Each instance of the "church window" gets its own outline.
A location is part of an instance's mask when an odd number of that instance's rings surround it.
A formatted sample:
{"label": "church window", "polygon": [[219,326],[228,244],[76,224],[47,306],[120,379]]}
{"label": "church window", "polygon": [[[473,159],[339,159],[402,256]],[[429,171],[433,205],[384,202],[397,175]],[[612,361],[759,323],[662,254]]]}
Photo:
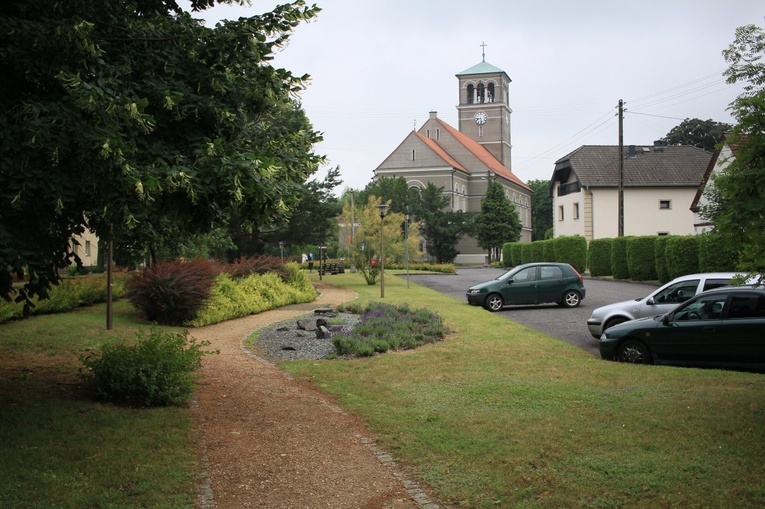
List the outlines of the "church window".
{"label": "church window", "polygon": [[478,135],[479,137],[483,137],[483,126],[478,126],[479,131]]}
{"label": "church window", "polygon": [[426,137],[429,138],[430,138],[430,130],[428,130],[430,129],[426,130]]}
{"label": "church window", "polygon": [[495,91],[494,83],[490,83],[488,84],[487,101],[485,102],[494,103]]}
{"label": "church window", "polygon": [[412,151],[412,159],[413,161],[416,160],[416,151],[414,148]]}
{"label": "church window", "polygon": [[436,140],[439,140],[440,138],[440,130],[438,127],[436,130]]}
{"label": "church window", "polygon": [[485,101],[485,87],[483,83],[479,83],[477,87],[477,93],[476,102],[479,103],[484,103]]}
{"label": "church window", "polygon": [[474,95],[475,91],[474,90],[474,86],[470,83],[467,87],[467,103],[469,104],[473,104],[474,102]]}

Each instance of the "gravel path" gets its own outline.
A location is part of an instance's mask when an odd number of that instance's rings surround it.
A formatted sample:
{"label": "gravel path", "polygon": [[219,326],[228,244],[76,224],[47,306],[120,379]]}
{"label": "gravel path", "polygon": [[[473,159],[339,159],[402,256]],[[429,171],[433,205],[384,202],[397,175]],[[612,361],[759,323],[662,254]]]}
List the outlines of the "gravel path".
{"label": "gravel path", "polygon": [[198,506],[202,508],[296,508],[435,509],[439,507],[421,486],[409,479],[404,469],[375,444],[375,439],[360,420],[346,413],[310,384],[293,379],[259,355],[248,354],[241,344],[252,331],[278,323],[290,321],[317,308],[333,306],[356,298],[353,292],[323,284],[317,285],[322,295],[313,303],[282,308],[212,326],[192,330],[191,335],[200,340],[209,340],[221,354],[203,357],[200,385],[196,392],[198,403],[197,419],[199,457],[205,461],[207,474],[202,481]]}

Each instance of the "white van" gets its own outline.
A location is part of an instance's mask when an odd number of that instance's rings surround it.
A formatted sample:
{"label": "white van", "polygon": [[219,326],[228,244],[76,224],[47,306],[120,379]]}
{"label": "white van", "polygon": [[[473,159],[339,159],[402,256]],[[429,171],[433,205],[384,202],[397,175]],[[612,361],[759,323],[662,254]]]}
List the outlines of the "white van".
{"label": "white van", "polygon": [[655,316],[666,313],[676,308],[679,304],[704,291],[729,285],[731,281],[738,273],[732,272],[714,273],[692,274],[679,277],[662,286],[647,296],[643,298],[616,303],[596,308],[587,322],[588,328],[593,337],[599,339],[605,329],[620,323],[639,318]]}

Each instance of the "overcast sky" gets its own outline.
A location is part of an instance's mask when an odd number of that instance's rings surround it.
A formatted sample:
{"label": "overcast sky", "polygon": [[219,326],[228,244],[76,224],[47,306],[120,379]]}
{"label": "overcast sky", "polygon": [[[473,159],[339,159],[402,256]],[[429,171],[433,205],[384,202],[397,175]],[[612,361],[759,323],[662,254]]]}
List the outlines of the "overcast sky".
{"label": "overcast sky", "polygon": [[[617,103],[625,100],[624,145],[652,144],[687,117],[734,123],[726,108],[742,89],[725,83],[722,73],[727,65],[720,53],[733,41],[736,27],[747,24],[764,25],[765,5],[762,0],[646,0],[631,2],[612,0],[487,0],[474,2],[445,0],[320,0],[316,3],[323,9],[316,21],[298,26],[288,47],[278,54],[274,63],[299,75],[310,73],[312,80],[300,99],[315,129],[325,137],[315,152],[328,156],[329,167],[340,166],[344,187],[362,188],[372,179],[374,169],[393,151],[414,127],[418,128],[427,120],[429,111],[436,111],[441,119],[457,128],[458,79],[454,75],[480,62],[485,42],[485,61],[505,71],[511,79],[510,104],[512,111],[512,171],[524,181],[551,178],[555,160],[582,145],[616,145],[618,141]],[[220,7],[197,14],[212,27],[219,18],[231,19],[266,12],[282,2],[253,0],[253,7]]]}

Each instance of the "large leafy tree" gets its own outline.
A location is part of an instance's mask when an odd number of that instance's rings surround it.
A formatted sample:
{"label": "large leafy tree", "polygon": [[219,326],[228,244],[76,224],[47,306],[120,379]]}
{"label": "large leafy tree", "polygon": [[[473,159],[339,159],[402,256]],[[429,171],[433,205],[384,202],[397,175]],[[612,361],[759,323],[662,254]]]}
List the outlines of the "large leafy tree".
{"label": "large leafy tree", "polygon": [[730,124],[709,120],[691,119],[687,118],[678,125],[672,128],[662,140],[670,145],[689,145],[704,149],[713,152],[717,143],[719,142],[722,136],[729,132],[732,127]]}
{"label": "large leafy tree", "polygon": [[455,248],[461,237],[469,232],[471,225],[470,216],[462,211],[445,210],[449,204],[449,196],[443,194],[443,188],[438,188],[432,183],[428,183],[427,187],[421,191],[421,200],[418,209],[418,218],[421,222],[420,233],[426,241],[426,252],[435,259],[437,263],[452,263],[459,253]]}
{"label": "large leafy tree", "polygon": [[481,212],[474,218],[473,234],[482,248],[488,251],[490,262],[498,258],[503,244],[507,242],[515,242],[519,240],[522,226],[515,207],[505,195],[502,185],[492,180],[481,203]]}
{"label": "large leafy tree", "polygon": [[748,25],[737,28],[734,42],[722,53],[730,67],[724,73],[729,83],[744,83],[744,92],[732,103],[729,108],[737,123],[725,140],[733,149],[733,156],[729,165],[714,178],[710,206],[703,208],[702,213],[714,222],[716,231],[741,248],[743,269],[752,273],[765,274],[765,127],[765,30],[754,25]]}
{"label": "large leafy tree", "polygon": [[553,227],[553,199],[549,194],[549,181],[543,180],[532,180],[527,183],[533,189],[532,202],[532,241],[547,239]]}
{"label": "large leafy tree", "polygon": [[370,196],[380,197],[383,202],[389,203],[391,211],[407,215],[407,213],[416,215],[419,204],[419,189],[415,187],[409,187],[406,181],[403,177],[397,177],[393,178],[379,178],[368,183],[366,187],[358,194],[358,201],[361,203],[367,203]]}
{"label": "large leafy tree", "polygon": [[[131,2],[105,2],[93,0],[10,0],[0,3],[0,255],[0,297],[12,295],[12,275],[26,271],[30,279],[18,298],[44,294],[57,279],[57,269],[67,266],[75,256],[69,242],[87,226],[102,238],[129,246],[157,243],[171,231],[197,235],[228,224],[235,215],[245,228],[278,221],[297,202],[302,185],[322,161],[309,150],[319,139],[292,98],[306,79],[268,64],[275,50],[285,44],[292,30],[302,21],[313,18],[319,10],[299,0],[278,7],[271,12],[207,28],[172,0],[138,0]],[[191,0],[193,9],[209,8],[215,0]]]}

